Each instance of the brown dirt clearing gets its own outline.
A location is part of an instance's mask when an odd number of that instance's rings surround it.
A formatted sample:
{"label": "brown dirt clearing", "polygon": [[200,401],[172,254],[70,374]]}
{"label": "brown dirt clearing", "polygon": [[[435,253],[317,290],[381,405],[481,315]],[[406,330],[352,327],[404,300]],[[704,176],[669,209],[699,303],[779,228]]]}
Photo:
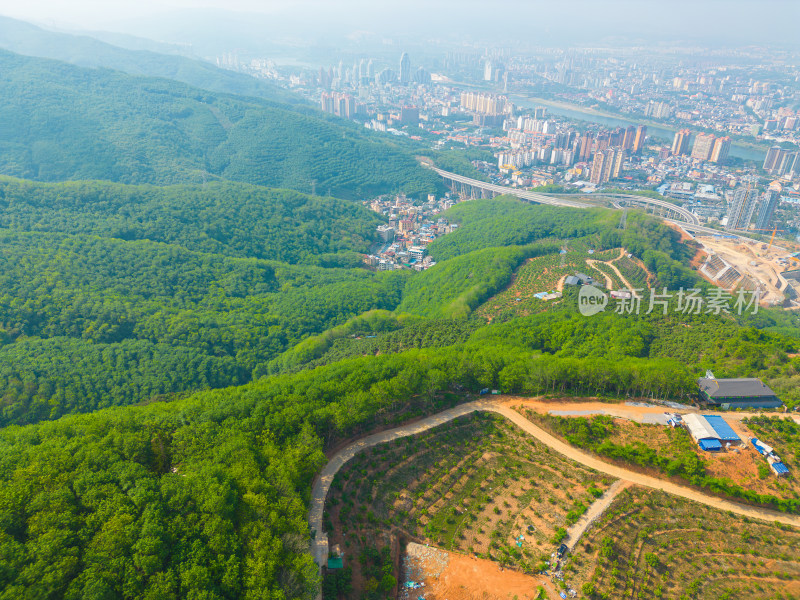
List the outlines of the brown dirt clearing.
{"label": "brown dirt clearing", "polygon": [[516,597],[520,600],[533,600],[538,595],[538,586],[543,586],[549,598],[558,598],[553,585],[545,576],[533,576],[501,568],[498,564],[492,561],[436,549],[412,543],[408,545],[405,560],[414,564],[414,581],[425,583],[423,587],[411,590],[404,588],[405,581],[400,581],[401,591],[400,598],[414,600],[421,596],[428,600],[507,600]]}

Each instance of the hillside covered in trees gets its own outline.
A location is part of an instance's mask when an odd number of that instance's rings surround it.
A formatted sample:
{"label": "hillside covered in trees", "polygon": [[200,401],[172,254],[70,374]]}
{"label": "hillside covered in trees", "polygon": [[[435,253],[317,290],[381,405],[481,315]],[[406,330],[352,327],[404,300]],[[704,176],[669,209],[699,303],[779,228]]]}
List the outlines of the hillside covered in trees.
{"label": "hillside covered in trees", "polygon": [[[604,210],[591,213],[582,227],[566,230],[560,213],[500,199],[496,208],[537,222],[537,235],[512,238],[524,244],[493,248],[468,218],[492,208],[490,199],[459,207],[465,226],[449,240],[453,255],[422,274],[372,273],[356,268],[329,268],[231,256],[143,239],[121,239],[101,222],[124,209],[109,202],[81,234],[58,212],[75,199],[37,203],[21,194],[21,207],[3,231],[0,369],[4,425],[0,437],[5,456],[0,465],[0,587],[9,596],[160,598],[313,597],[319,583],[308,549],[309,535],[305,519],[311,480],[324,461],[323,451],[356,434],[438,410],[459,397],[452,390],[501,389],[507,393],[666,398],[691,401],[699,369],[712,367],[724,374],[762,374],[792,404],[800,377],[796,340],[763,329],[789,324],[770,310],[761,316],[760,330],[724,316],[702,315],[684,318],[603,314],[588,319],[575,312],[575,295],[568,292],[558,306],[539,314],[487,324],[472,313],[476,302],[501,290],[522,260],[534,254],[553,255],[564,242],[590,239],[595,247],[620,244],[620,234],[641,241],[635,252],[662,267],[657,277],[697,278],[679,262],[683,252],[668,229],[643,215],[629,217],[629,232],[608,231],[601,224],[611,218]],[[143,190],[153,214],[170,212],[158,189]],[[177,240],[196,240],[196,227],[189,219]],[[253,248],[244,230],[231,255]],[[141,238],[160,230],[147,224],[142,210]],[[264,197],[280,203],[282,193],[270,192]],[[520,224],[519,216],[506,220],[509,229]],[[288,227],[279,236],[297,234]]]}
{"label": "hillside covered in trees", "polygon": [[364,253],[375,239],[375,227],[382,222],[376,215],[359,204],[334,198],[310,196],[290,190],[282,190],[229,182],[214,182],[203,185],[178,185],[166,187],[123,185],[97,181],[48,184],[0,177],[0,227],[29,231],[86,234],[130,240],[148,240],[179,245],[190,250],[244,258],[259,258],[291,263],[350,262],[351,253]]}
{"label": "hillside covered in trees", "polygon": [[310,192],[314,189],[350,198],[402,189],[412,195],[431,192],[441,186],[434,173],[421,168],[414,158],[411,143],[390,136],[371,133],[353,124],[317,111],[261,99],[212,92],[172,80],[133,76],[113,70],[83,68],[52,60],[23,56],[0,50],[0,93],[5,99],[0,114],[4,126],[0,132],[0,174],[42,181],[99,179],[132,184],[151,183],[156,184],[197,183],[217,178]]}
{"label": "hillside covered in trees", "polygon": [[[4,406],[0,423],[23,423],[111,405],[139,402],[156,395],[206,387],[219,387],[248,381],[254,369],[309,335],[325,330],[370,309],[393,309],[401,300],[403,274],[376,274],[357,269],[329,269],[197,253],[173,245],[59,234],[0,231],[0,323],[4,342],[0,346],[0,384]],[[188,363],[183,365],[170,354],[178,355]]]}
{"label": "hillside covered in trees", "polygon": [[[509,197],[459,203],[443,216],[461,226],[429,247],[437,265],[423,272],[371,272],[360,265],[381,219],[350,199],[401,189],[412,195],[435,190],[441,184],[415,161],[413,143],[381,136],[305,108],[219,92],[188,84],[0,52],[0,311],[0,598],[103,599],[312,599],[321,584],[310,554],[307,514],[311,483],[329,451],[346,439],[449,407],[486,387],[516,394],[693,400],[697,377],[710,367],[719,376],[761,376],[792,406],[800,404],[799,316],[769,309],[756,315],[700,314],[579,315],[575,288],[532,315],[502,310],[488,319],[479,309],[506,291],[530,259],[557,262],[564,250],[624,255],[659,287],[708,287],[687,264],[695,250],[655,218],[632,210],[621,230],[617,213],[606,209],[575,210],[529,205]],[[435,156],[439,163],[469,174],[470,152]],[[313,189],[333,196],[306,195]]]}
{"label": "hillside covered in trees", "polygon": [[273,83],[228,70],[221,69],[201,60],[146,50],[132,50],[103,42],[93,37],[71,34],[43,29],[30,23],[0,15],[0,48],[23,55],[54,59],[83,67],[115,69],[133,75],[168,78],[200,88],[222,93],[256,97],[297,104],[300,98],[284,90]]}

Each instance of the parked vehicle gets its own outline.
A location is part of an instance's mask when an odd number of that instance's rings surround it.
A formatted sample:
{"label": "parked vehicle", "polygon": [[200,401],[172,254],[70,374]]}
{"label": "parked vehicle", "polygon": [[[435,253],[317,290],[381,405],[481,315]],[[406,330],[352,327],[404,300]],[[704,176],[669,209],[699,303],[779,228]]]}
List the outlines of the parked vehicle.
{"label": "parked vehicle", "polygon": [[557,557],[560,559],[564,557],[567,553],[569,549],[568,549],[567,545],[562,543],[559,548],[557,552]]}

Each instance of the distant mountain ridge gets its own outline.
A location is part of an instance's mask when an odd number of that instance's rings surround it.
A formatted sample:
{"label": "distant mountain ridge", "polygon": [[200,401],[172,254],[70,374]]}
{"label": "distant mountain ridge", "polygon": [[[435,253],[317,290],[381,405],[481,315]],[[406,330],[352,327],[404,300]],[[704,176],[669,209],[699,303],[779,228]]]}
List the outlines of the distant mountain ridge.
{"label": "distant mountain ridge", "polygon": [[0,47],[18,54],[58,60],[83,67],[102,67],[123,71],[130,74],[167,78],[212,91],[270,99],[289,103],[306,104],[302,98],[284,90],[273,83],[240,73],[222,69],[204,61],[173,54],[166,54],[143,49],[133,50],[110,44],[87,35],[79,35],[50,31],[21,20],[0,16]]}
{"label": "distant mountain ridge", "polygon": [[139,184],[201,183],[210,179],[225,179],[261,185],[356,198],[400,190],[416,195],[434,191],[440,184],[434,173],[420,167],[413,156],[420,148],[410,141],[370,132],[354,123],[311,109],[263,99],[212,92],[168,79],[136,76],[107,69],[78,67],[67,63],[0,51],[0,93],[5,100],[0,108],[0,174],[42,181],[93,179]]}

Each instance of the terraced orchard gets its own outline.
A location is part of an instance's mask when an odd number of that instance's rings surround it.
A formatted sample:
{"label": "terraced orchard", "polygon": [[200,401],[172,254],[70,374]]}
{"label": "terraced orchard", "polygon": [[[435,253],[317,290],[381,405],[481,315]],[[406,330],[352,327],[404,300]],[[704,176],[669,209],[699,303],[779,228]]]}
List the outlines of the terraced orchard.
{"label": "terraced orchard", "polygon": [[588,263],[592,270],[587,273],[588,274],[602,282],[606,283],[606,288],[609,279],[611,281],[613,289],[622,289],[627,287],[613,269],[607,264],[597,259],[591,261],[587,260]]}
{"label": "terraced orchard", "polygon": [[[326,525],[332,545],[339,543],[346,557],[358,557],[368,545],[391,546],[400,538],[492,559],[525,572],[537,572],[547,567],[546,562],[565,535],[565,528],[576,521],[593,501],[613,482],[557,454],[527,436],[501,417],[488,413],[475,413],[419,435],[374,448],[358,455],[337,474],[328,497]],[[354,589],[358,588],[359,562],[350,559],[354,574]]]}
{"label": "terraced orchard", "polygon": [[[569,275],[573,275],[577,272],[582,272],[605,284],[604,269],[600,272],[587,264],[587,259],[596,261],[603,260],[585,252],[570,252],[563,255],[559,254],[545,256],[529,259],[518,268],[511,284],[503,291],[490,298],[475,310],[476,314],[490,320],[501,317],[524,316],[542,311],[560,300],[556,299],[546,301],[534,297],[537,293],[559,291],[559,282]],[[611,281],[617,284],[618,280],[615,274]],[[608,273],[614,273],[609,268]]]}
{"label": "terraced orchard", "polygon": [[636,288],[645,290],[649,288],[648,281],[648,273],[633,259],[624,256],[612,262],[623,276]]}
{"label": "terraced orchard", "polygon": [[681,599],[779,599],[800,598],[800,531],[782,525],[752,521],[649,489],[631,488],[622,492],[586,535],[568,561],[564,571],[576,574],[585,596],[594,598]]}

